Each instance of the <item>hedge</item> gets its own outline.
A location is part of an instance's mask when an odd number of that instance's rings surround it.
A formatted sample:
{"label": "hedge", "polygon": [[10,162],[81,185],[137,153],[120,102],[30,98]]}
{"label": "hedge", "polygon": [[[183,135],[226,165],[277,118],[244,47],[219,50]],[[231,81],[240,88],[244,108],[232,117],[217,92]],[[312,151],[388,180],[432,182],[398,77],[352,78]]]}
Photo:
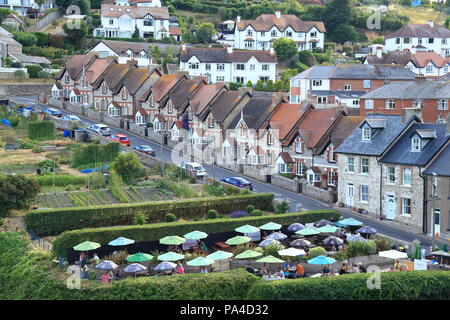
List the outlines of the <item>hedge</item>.
{"label": "hedge", "polygon": [[67,249],[87,240],[105,244],[118,237],[125,237],[133,239],[137,242],[155,241],[169,235],[181,235],[194,230],[198,230],[208,233],[216,233],[232,231],[236,228],[243,225],[248,224],[259,226],[272,221],[284,225],[290,224],[295,222],[304,223],[311,223],[322,219],[337,220],[341,217],[340,213],[334,210],[319,210],[315,211],[296,213],[267,215],[258,217],[227,218],[199,221],[179,222],[161,223],[142,225],[125,226],[102,228],[89,228],[77,230],[67,231],[56,237],[53,243],[53,247],[54,253],[58,256],[66,256]]}
{"label": "hedge", "polygon": [[106,284],[82,279],[81,290],[74,290],[68,289],[65,280],[68,275],[59,274],[53,262],[50,253],[39,250],[33,251],[27,251],[27,243],[19,233],[6,232],[0,234],[0,299],[6,299],[73,300],[78,299],[89,300],[148,300],[152,299],[165,300],[222,300],[229,299],[242,300],[252,285],[262,280],[242,269],[218,273],[202,274],[189,274],[166,277],[159,277],[131,278]]}
{"label": "hedge", "polygon": [[208,210],[214,209],[223,214],[232,212],[236,210],[241,210],[250,204],[262,210],[272,210],[273,194],[249,194],[224,197],[218,197],[204,198],[176,201],[161,201],[127,204],[129,203],[93,206],[63,208],[43,210],[36,210],[28,212],[25,216],[25,222],[28,228],[30,228],[36,233],[43,236],[54,235],[69,230],[92,227],[102,227],[118,225],[131,225],[135,215],[144,213],[146,215],[148,222],[162,222],[166,213],[173,213],[179,218],[189,218],[201,217],[207,214]]}
{"label": "hedge", "polygon": [[54,138],[55,136],[55,128],[53,122],[49,121],[41,121],[39,122],[30,122],[28,126],[28,138],[32,140],[49,140]]}
{"label": "hedge", "polygon": [[72,165],[77,168],[81,168],[87,166],[95,166],[102,163],[107,163],[115,160],[120,152],[120,143],[112,142],[104,145],[98,144],[93,144],[83,145],[76,148],[72,154]]}
{"label": "hedge", "polygon": [[41,175],[37,177],[37,183],[41,186],[51,186],[55,184],[57,186],[81,185],[83,185],[87,183],[87,177],[85,176],[75,176],[68,174],[48,174],[46,175]]}
{"label": "hedge", "polygon": [[422,299],[426,300],[431,299],[450,299],[450,272],[442,271],[405,271],[403,272],[382,272],[380,281],[381,289],[368,289],[367,284],[367,278],[372,275],[367,273],[359,274],[351,274],[334,277],[316,278],[306,278],[298,280],[270,281],[260,282],[254,285],[250,290],[246,298],[250,300],[364,300],[395,300]]}

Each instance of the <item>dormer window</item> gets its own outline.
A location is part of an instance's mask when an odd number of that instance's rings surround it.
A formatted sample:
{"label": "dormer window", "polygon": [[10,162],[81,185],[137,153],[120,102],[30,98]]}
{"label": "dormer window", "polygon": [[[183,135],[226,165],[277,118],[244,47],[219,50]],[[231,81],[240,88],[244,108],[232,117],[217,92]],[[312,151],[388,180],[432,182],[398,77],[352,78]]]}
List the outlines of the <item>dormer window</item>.
{"label": "dormer window", "polygon": [[413,105],[415,108],[419,108],[422,109],[423,107],[423,100],[421,99],[416,99],[413,101]]}
{"label": "dormer window", "polygon": [[362,140],[365,141],[370,141],[371,139],[371,128],[369,126],[365,126],[364,128],[363,126],[362,135]]}
{"label": "dormer window", "polygon": [[420,152],[421,150],[421,139],[419,138],[412,138],[411,151],[414,152]]}

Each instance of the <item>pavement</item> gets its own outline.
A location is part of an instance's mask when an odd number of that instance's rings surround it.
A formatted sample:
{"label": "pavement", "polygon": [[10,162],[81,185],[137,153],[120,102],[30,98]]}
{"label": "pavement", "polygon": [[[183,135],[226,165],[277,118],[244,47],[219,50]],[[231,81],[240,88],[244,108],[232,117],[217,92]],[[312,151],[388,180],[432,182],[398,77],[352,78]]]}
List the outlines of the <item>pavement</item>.
{"label": "pavement", "polygon": [[[305,210],[336,209],[346,218],[354,218],[364,223],[377,229],[380,233],[399,240],[404,241],[409,243],[416,239],[420,241],[423,249],[428,253],[432,242],[431,237],[422,233],[416,233],[405,227],[398,225],[391,221],[382,221],[374,218],[368,215],[364,215],[329,205],[320,201],[275,186],[271,184],[261,182],[249,177],[244,177],[254,185],[254,192],[261,193],[273,193],[276,198],[289,200],[291,204],[291,212],[297,212],[299,207]],[[159,144],[119,128],[108,125],[111,130],[111,134],[116,134],[121,133],[127,135],[131,142],[131,147],[143,144],[149,145],[155,150],[156,158],[162,159],[166,162],[171,162],[171,154],[172,150]],[[219,167],[203,164],[209,176],[212,177],[215,175],[216,180],[227,177],[239,175],[236,172]],[[39,103],[36,96],[25,96],[21,97],[13,97],[9,100],[17,103],[32,106],[38,109],[48,108],[47,105]],[[76,115],[82,119],[83,124],[88,126],[97,123],[82,116]],[[446,243],[450,245],[450,241],[443,239],[438,239],[435,243],[440,246]],[[72,114],[66,110],[61,110],[63,115]]]}

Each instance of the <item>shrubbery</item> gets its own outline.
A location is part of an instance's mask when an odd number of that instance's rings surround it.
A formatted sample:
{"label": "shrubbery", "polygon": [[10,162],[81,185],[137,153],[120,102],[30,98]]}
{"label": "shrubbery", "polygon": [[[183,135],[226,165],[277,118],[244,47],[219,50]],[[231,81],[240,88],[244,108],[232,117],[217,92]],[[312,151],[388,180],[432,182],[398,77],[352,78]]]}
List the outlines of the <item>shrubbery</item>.
{"label": "shrubbery", "polygon": [[87,180],[88,179],[84,176],[75,176],[67,174],[50,174],[46,175],[41,175],[37,177],[37,183],[41,186],[50,186],[54,185],[57,186],[80,185],[85,185]]}
{"label": "shrubbery", "polygon": [[209,210],[208,211],[206,217],[208,219],[214,219],[218,218],[219,215],[217,211],[213,209]]}
{"label": "shrubbery", "polygon": [[177,216],[172,213],[167,213],[164,218],[165,218],[165,221],[168,222],[172,222],[176,221],[177,218],[175,217]]}
{"label": "shrubbery", "polygon": [[99,166],[97,165],[108,163],[115,160],[119,154],[120,150],[120,144],[116,142],[112,142],[105,145],[97,144],[91,144],[78,146],[72,153],[72,165],[76,168],[80,168],[90,166]]}
{"label": "shrubbery", "polygon": [[52,121],[41,121],[37,122],[33,122],[29,123],[28,128],[28,138],[31,140],[49,140],[54,138],[55,136],[55,129],[54,125]]}
{"label": "shrubbery", "polygon": [[311,249],[310,250],[308,253],[308,259],[312,259],[316,257],[321,255],[326,256],[327,256],[328,253],[327,252],[323,247],[315,247]]}

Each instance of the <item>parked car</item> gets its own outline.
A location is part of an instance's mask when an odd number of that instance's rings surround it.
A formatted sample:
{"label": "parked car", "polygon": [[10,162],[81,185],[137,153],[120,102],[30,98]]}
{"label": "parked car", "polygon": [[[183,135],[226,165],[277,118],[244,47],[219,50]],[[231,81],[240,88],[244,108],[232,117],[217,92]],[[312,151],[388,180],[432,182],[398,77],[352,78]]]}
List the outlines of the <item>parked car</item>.
{"label": "parked car", "polygon": [[43,110],[43,111],[45,114],[57,117],[62,117],[62,113],[58,110],[53,108],[46,108],[44,109]]}
{"label": "parked car", "polygon": [[88,129],[104,136],[109,136],[111,135],[110,130],[111,132],[110,128],[103,124],[94,124],[90,126],[89,125]]}
{"label": "parked car", "polygon": [[74,121],[81,122],[81,119],[79,117],[72,115],[65,115],[60,119],[68,121]]}
{"label": "parked car", "polygon": [[155,151],[148,145],[139,145],[134,147],[134,149],[138,151],[152,156],[155,157]]}
{"label": "parked car", "polygon": [[112,141],[121,143],[122,144],[128,146],[130,146],[131,143],[127,136],[124,134],[113,134],[115,135],[111,135],[110,138]]}
{"label": "parked car", "polygon": [[186,163],[182,163],[178,166],[181,168],[187,171],[188,172],[195,172],[195,173],[197,177],[202,177],[207,175],[206,171],[203,166],[195,162],[190,162]]}
{"label": "parked car", "polygon": [[219,179],[224,182],[240,188],[248,189],[252,191],[253,191],[253,188],[252,183],[241,177],[228,177],[226,178]]}

